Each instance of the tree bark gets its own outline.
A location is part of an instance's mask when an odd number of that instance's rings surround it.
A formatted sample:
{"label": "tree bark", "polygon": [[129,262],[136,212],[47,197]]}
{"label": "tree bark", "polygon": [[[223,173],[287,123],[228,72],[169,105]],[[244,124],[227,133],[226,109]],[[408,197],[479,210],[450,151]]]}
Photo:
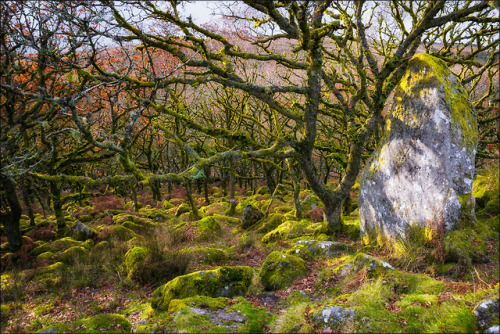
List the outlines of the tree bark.
{"label": "tree bark", "polygon": [[61,192],[61,188],[57,184],[57,182],[50,182],[50,192],[51,196],[52,204],[56,218],[57,226],[57,236],[60,238],[65,236],[66,232],[66,224],[65,219],[62,208]]}
{"label": "tree bark", "polygon": [[4,191],[5,197],[9,206],[8,210],[9,212],[6,216],[4,222],[5,231],[7,235],[7,239],[9,244],[9,250],[12,252],[16,252],[21,248],[22,244],[22,236],[20,230],[20,220],[22,212],[18,197],[16,192],[16,188],[14,183],[9,177],[4,175],[0,173],[0,181]]}

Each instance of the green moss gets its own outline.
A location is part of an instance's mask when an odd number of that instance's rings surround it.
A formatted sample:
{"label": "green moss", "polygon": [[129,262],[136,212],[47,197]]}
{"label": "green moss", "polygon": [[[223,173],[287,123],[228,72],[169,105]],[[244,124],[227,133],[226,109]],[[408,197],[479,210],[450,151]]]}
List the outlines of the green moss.
{"label": "green moss", "polygon": [[314,330],[304,317],[304,315],[309,304],[304,302],[290,307],[284,312],[278,315],[275,319],[270,325],[270,332],[275,333],[311,333],[315,332]]}
{"label": "green moss", "polygon": [[444,236],[443,247],[447,261],[457,262],[465,267],[470,267],[475,262],[482,262],[487,254],[486,244],[482,242],[477,241],[478,236],[474,229],[469,227],[469,228],[451,231]]}
{"label": "green moss", "polygon": [[312,253],[311,253],[306,245],[302,245],[300,244],[294,246],[285,253],[287,254],[297,256],[306,261],[310,261],[314,259],[314,257]]}
{"label": "green moss", "polygon": [[135,232],[130,229],[123,226],[112,226],[110,237],[113,236],[122,241],[127,241],[137,236]]}
{"label": "green moss", "polygon": [[133,272],[139,262],[143,261],[148,254],[150,250],[145,247],[137,246],[135,246],[130,249],[129,249],[125,255],[124,260],[124,265],[125,269],[127,272],[127,278],[131,278],[133,274]]}
{"label": "green moss", "polygon": [[324,223],[316,223],[306,219],[304,219],[298,222],[296,221],[286,221],[280,225],[275,229],[263,236],[262,241],[264,244],[275,241],[279,240],[288,239],[292,239],[297,238],[303,236],[314,236],[319,235],[328,231],[328,226]]}
{"label": "green moss", "polygon": [[218,263],[224,262],[228,259],[229,255],[227,250],[219,247],[194,246],[196,247],[191,247],[183,249],[182,252],[187,252],[193,254],[198,254],[201,258],[202,261],[213,264]]}
{"label": "green moss", "polygon": [[100,332],[111,333],[109,332],[118,333],[130,333],[132,328],[131,323],[123,316],[119,314],[100,314],[95,316],[88,318],[78,320],[75,322],[75,326],[82,327],[75,333],[83,333]]}
{"label": "green moss", "polygon": [[146,217],[155,221],[164,221],[168,219],[169,217],[166,210],[162,209],[152,208],[149,205],[144,208],[138,210],[139,213],[145,215]]}
{"label": "green moss", "polygon": [[257,232],[262,233],[266,233],[276,228],[283,223],[283,214],[277,213],[274,214],[270,215],[266,221],[257,229]]}
{"label": "green moss", "polygon": [[268,290],[275,290],[287,288],[294,281],[307,273],[307,267],[304,260],[296,256],[277,251],[276,251],[269,254],[262,266],[259,276],[264,287]]}
{"label": "green moss", "polygon": [[89,250],[81,246],[74,246],[69,248],[61,253],[57,255],[58,260],[64,263],[70,264],[87,257]]}
{"label": "green moss", "polygon": [[173,208],[174,206],[170,201],[166,200],[162,203],[162,208],[165,210],[169,210]]}
{"label": "green moss", "polygon": [[54,241],[52,242],[48,242],[35,248],[32,252],[32,254],[36,256],[42,253],[48,252],[49,251],[55,253],[69,248],[74,246],[78,246],[82,245],[82,242],[69,237],[65,237]]}
{"label": "green moss", "polygon": [[175,278],[166,284],[160,287],[154,292],[151,304],[153,308],[161,310],[167,310],[171,299],[180,299],[200,295],[215,297],[223,296],[224,297],[230,297],[244,294],[247,290],[251,282],[253,272],[251,267],[221,267],[217,269],[197,272]]}
{"label": "green moss", "polygon": [[191,210],[190,206],[186,203],[183,203],[177,207],[175,214],[176,217],[179,217],[181,214],[190,212]]}
{"label": "green moss", "polygon": [[37,257],[37,260],[50,260],[54,257],[54,253],[49,251],[50,252],[45,252],[41,254],[40,253]]}
{"label": "green moss", "polygon": [[210,216],[209,216],[202,219],[197,222],[198,228],[198,232],[201,233],[208,233],[208,234],[213,232],[220,231],[221,227],[219,223],[214,217]]}
{"label": "green moss", "polygon": [[241,223],[241,219],[239,218],[227,216],[225,215],[213,214],[213,216],[216,220],[221,222],[230,224],[235,225],[240,225]]}

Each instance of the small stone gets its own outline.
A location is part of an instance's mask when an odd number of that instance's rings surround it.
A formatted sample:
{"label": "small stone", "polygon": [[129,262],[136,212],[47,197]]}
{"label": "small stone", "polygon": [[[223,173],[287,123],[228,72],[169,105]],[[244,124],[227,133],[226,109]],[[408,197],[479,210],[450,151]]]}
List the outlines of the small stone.
{"label": "small stone", "polygon": [[489,328],[484,331],[485,334],[498,334],[500,333],[500,329],[499,325],[494,325],[496,326],[493,326]]}

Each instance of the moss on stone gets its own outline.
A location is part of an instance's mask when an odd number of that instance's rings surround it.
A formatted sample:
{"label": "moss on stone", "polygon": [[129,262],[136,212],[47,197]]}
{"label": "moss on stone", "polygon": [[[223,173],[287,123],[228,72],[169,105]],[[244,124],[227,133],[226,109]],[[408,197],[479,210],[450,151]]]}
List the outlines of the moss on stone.
{"label": "moss on stone", "polygon": [[174,206],[169,200],[165,200],[162,204],[162,208],[165,210],[169,210],[173,208]]}
{"label": "moss on stone", "polygon": [[36,256],[42,253],[50,251],[51,252],[56,253],[63,250],[67,249],[73,246],[77,246],[82,245],[81,241],[74,240],[74,239],[70,237],[66,237],[64,238],[58,239],[52,242],[48,242],[39,246],[34,249],[33,248],[32,254]]}
{"label": "moss on stone", "polygon": [[267,290],[275,290],[287,288],[294,281],[307,273],[307,267],[304,260],[296,256],[284,253],[285,252],[276,251],[269,254],[263,264],[259,275],[262,283]]}
{"label": "moss on stone", "polygon": [[130,249],[129,249],[125,255],[124,260],[124,266],[127,273],[127,278],[131,279],[133,275],[133,273],[138,263],[139,263],[144,260],[149,253],[150,252],[148,248],[139,246],[135,246]]}
{"label": "moss on stone", "polygon": [[90,333],[94,332],[117,333],[130,333],[132,328],[131,324],[123,315],[117,314],[100,314],[95,316],[83,319],[80,319],[75,322],[75,326],[82,327],[75,333]]}
{"label": "moss on stone", "polygon": [[274,214],[270,215],[266,221],[257,229],[257,232],[262,233],[266,233],[276,228],[283,223],[283,214],[277,213]]}
{"label": "moss on stone", "polygon": [[191,211],[191,210],[190,206],[186,203],[182,203],[182,204],[178,206],[175,212],[175,216],[178,217],[185,213],[187,213]]}
{"label": "moss on stone", "polygon": [[70,264],[75,262],[76,261],[84,259],[88,256],[88,254],[89,250],[81,246],[74,246],[69,248],[57,255],[57,259],[62,262],[65,263]]}
{"label": "moss on stone", "polygon": [[38,255],[36,258],[38,259],[36,260],[49,260],[53,259],[54,255],[54,253],[49,251]]}
{"label": "moss on stone", "polygon": [[225,262],[228,258],[229,254],[227,250],[220,247],[198,246],[193,247],[185,248],[181,252],[187,252],[193,254],[197,254],[200,256],[202,261],[212,264],[217,263]]}
{"label": "moss on stone", "polygon": [[201,219],[195,223],[193,224],[196,226],[197,230],[197,239],[200,240],[206,240],[216,232],[220,231],[221,229],[220,223],[213,217],[212,216],[208,216],[206,217]]}
{"label": "moss on stone", "polygon": [[303,236],[316,236],[327,232],[329,227],[324,223],[316,223],[306,219],[299,221],[286,221],[280,225],[275,229],[263,236],[262,243],[266,244],[267,243],[285,239],[292,239],[297,238]]}
{"label": "moss on stone", "polygon": [[135,232],[130,229],[123,226],[114,226],[111,228],[111,232],[112,232],[108,238],[114,237],[122,241],[127,241],[137,236]]}
{"label": "moss on stone", "polygon": [[166,284],[155,290],[151,303],[153,308],[160,310],[167,310],[169,306],[170,301],[174,299],[180,299],[200,295],[215,297],[231,297],[244,294],[250,285],[253,273],[252,268],[243,266],[241,267],[222,267],[212,270],[194,272],[190,274],[177,277]]}

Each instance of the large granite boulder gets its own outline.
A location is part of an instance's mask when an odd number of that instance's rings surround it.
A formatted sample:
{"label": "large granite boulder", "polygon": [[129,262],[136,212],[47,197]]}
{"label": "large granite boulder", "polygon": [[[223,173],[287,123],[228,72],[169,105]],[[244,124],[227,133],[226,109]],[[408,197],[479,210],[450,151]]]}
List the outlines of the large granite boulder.
{"label": "large granite boulder", "polygon": [[374,237],[383,240],[380,236],[391,237],[404,237],[407,227],[414,224],[425,227],[442,229],[446,232],[464,223],[473,223],[475,202],[472,190],[478,135],[476,114],[468,98],[465,90],[442,60],[426,54],[417,54],[410,60],[405,74],[395,91],[393,108],[388,116],[384,137],[377,150],[369,160],[362,174],[359,205],[360,221],[360,229],[365,241]]}

